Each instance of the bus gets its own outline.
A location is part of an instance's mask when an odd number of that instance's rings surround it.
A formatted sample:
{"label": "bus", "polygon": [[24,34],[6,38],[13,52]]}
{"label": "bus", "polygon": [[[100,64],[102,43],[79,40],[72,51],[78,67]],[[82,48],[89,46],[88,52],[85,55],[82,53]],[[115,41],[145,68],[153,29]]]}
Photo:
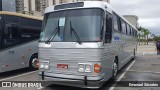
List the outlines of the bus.
{"label": "bus", "polygon": [[105,81],[111,80],[115,80],[118,71],[128,62],[135,57],[137,49],[137,29],[132,25],[124,18],[115,11],[108,3],[101,1],[82,1],[84,2],[79,2],[62,4],[53,6],[46,8],[42,25],[43,28],[40,36],[39,45],[38,55],[39,63],[39,76],[40,80],[45,81],[53,81],[53,84],[67,85],[70,86],[86,88],[98,88],[102,86]]}
{"label": "bus", "polygon": [[38,41],[40,34],[42,26],[42,19],[43,18],[39,17],[40,18],[32,16],[18,13],[14,12],[0,11],[0,73],[4,72],[18,69],[28,67],[35,69],[37,68],[38,56]]}

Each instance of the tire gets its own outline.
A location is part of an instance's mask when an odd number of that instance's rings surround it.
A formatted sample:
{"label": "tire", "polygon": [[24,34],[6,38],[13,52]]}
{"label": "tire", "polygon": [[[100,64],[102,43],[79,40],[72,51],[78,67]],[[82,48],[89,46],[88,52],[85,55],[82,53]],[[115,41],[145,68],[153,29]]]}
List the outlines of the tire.
{"label": "tire", "polygon": [[38,55],[35,54],[31,56],[29,64],[29,68],[32,70],[37,70],[38,68],[37,64],[38,62]]}
{"label": "tire", "polygon": [[113,65],[113,69],[112,80],[115,80],[118,72],[118,64],[117,59],[115,59]]}

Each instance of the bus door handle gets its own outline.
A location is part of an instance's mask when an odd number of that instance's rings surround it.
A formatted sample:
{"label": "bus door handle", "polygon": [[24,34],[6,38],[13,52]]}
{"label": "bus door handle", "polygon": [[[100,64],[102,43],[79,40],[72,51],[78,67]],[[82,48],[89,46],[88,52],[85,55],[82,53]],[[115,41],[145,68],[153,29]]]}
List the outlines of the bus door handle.
{"label": "bus door handle", "polygon": [[9,51],[9,54],[14,54],[14,51]]}

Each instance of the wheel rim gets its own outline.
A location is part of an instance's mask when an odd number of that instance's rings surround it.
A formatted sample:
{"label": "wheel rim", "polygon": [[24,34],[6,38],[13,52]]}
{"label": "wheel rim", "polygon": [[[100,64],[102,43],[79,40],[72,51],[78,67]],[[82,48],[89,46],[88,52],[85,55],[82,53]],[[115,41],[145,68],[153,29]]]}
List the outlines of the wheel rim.
{"label": "wheel rim", "polygon": [[114,72],[113,73],[114,77],[116,77],[118,71],[118,67],[117,63],[114,62],[113,69]]}
{"label": "wheel rim", "polygon": [[38,59],[37,58],[33,58],[32,63],[32,67],[36,69],[37,67],[38,69],[37,63],[38,65]]}

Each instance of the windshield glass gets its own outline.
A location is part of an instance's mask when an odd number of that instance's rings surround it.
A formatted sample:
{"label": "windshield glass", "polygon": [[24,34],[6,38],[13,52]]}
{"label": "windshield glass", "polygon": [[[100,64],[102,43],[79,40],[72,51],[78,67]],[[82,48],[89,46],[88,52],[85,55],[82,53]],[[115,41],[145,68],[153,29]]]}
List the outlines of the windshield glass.
{"label": "windshield glass", "polygon": [[[103,10],[99,9],[77,9],[75,10],[66,10],[49,13],[45,14],[44,19],[43,32],[42,30],[40,41],[47,41],[47,40],[59,42],[77,42],[77,40],[85,42],[85,41],[89,42],[90,41],[100,41],[102,36],[101,34],[103,30]],[[58,29],[58,30],[56,29],[57,27]]]}

